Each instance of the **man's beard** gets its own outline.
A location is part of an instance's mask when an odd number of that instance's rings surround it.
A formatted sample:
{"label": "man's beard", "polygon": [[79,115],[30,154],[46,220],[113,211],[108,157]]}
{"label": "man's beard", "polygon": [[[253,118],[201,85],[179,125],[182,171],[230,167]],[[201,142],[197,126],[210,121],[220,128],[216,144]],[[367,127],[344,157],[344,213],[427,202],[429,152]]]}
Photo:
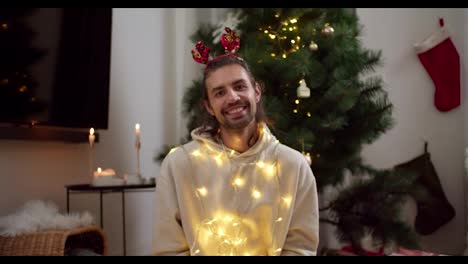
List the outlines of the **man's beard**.
{"label": "man's beard", "polygon": [[246,101],[241,101],[234,103],[231,107],[239,105],[241,106],[245,106],[247,111],[247,114],[240,119],[242,120],[236,120],[232,121],[228,118],[225,117],[222,123],[220,123],[221,127],[225,128],[226,129],[242,129],[246,127],[254,120],[256,114],[252,113],[252,110],[250,102]]}

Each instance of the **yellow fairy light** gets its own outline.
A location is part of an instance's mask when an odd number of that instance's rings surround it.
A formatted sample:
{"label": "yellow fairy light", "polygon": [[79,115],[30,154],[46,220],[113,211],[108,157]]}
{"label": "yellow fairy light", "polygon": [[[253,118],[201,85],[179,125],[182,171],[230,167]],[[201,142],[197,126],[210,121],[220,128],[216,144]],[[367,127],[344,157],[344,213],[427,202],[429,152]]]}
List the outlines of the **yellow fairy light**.
{"label": "yellow fairy light", "polygon": [[281,222],[283,220],[282,217],[280,217],[275,221],[277,222]]}
{"label": "yellow fairy light", "polygon": [[285,58],[287,57],[286,53],[283,53],[282,58],[286,59]]}
{"label": "yellow fairy light", "polygon": [[310,117],[311,117],[311,113],[309,112],[307,112],[307,116]]}
{"label": "yellow fairy light", "polygon": [[24,85],[19,88],[19,92],[23,92],[22,93],[26,91],[27,89],[28,88]]}
{"label": "yellow fairy light", "polygon": [[194,254],[199,254],[200,252],[200,250],[198,249],[194,251]]}
{"label": "yellow fairy light", "polygon": [[299,40],[301,39],[300,36],[297,36],[296,39]]}
{"label": "yellow fairy light", "polygon": [[274,57],[277,55],[275,53],[271,53],[271,56]]}
{"label": "yellow fairy light", "polygon": [[242,178],[238,177],[236,177],[233,182],[233,186],[234,185],[238,187],[242,187],[244,184],[244,180]]}
{"label": "yellow fairy light", "polygon": [[293,31],[293,28],[291,27],[289,27],[289,31]]}
{"label": "yellow fairy light", "polygon": [[244,240],[242,239],[236,239],[233,241],[233,245],[236,246],[238,246],[244,242]]}
{"label": "yellow fairy light", "polygon": [[252,193],[252,196],[256,199],[260,198],[261,196],[261,194],[258,190],[254,189]]}
{"label": "yellow fairy light", "polygon": [[276,165],[272,164],[270,165],[265,168],[265,172],[267,176],[271,176],[270,177],[274,175],[275,170],[275,166]]}
{"label": "yellow fairy light", "polygon": [[176,147],[172,148],[171,148],[169,152],[170,155],[172,152],[173,152],[178,148]]}
{"label": "yellow fairy light", "polygon": [[278,13],[274,15],[277,19],[280,15]]}
{"label": "yellow fairy light", "polygon": [[270,32],[268,30],[264,30],[264,33],[267,34]]}
{"label": "yellow fairy light", "polygon": [[264,168],[265,167],[265,163],[263,161],[259,161],[255,164],[260,168]]}
{"label": "yellow fairy light", "polygon": [[207,225],[211,225],[212,223],[216,221],[215,217],[214,219],[212,219],[206,222]]}
{"label": "yellow fairy light", "polygon": [[276,37],[277,36],[273,34],[269,34],[269,36],[271,39],[275,39]]}
{"label": "yellow fairy light", "polygon": [[296,109],[293,110],[294,113],[298,113],[298,110]]}
{"label": "yellow fairy light", "polygon": [[292,198],[289,196],[286,196],[282,197],[282,199],[286,206],[289,207],[291,203]]}
{"label": "yellow fairy light", "polygon": [[293,38],[291,41],[292,44],[295,44],[295,40]]}
{"label": "yellow fairy light", "polygon": [[299,100],[297,98],[295,101],[295,104],[299,104]]}
{"label": "yellow fairy light", "polygon": [[286,22],[283,22],[284,27],[285,26],[288,26],[288,22],[284,21]]}
{"label": "yellow fairy light", "polygon": [[222,153],[221,153],[216,156],[214,158],[217,164],[218,165],[220,165],[218,166],[222,165],[223,161],[222,160]]}
{"label": "yellow fairy light", "polygon": [[201,196],[206,196],[207,194],[207,189],[204,187],[200,188],[198,188],[197,191]]}
{"label": "yellow fairy light", "polygon": [[295,18],[294,18],[290,20],[290,23],[294,24],[297,23],[298,20]]}
{"label": "yellow fairy light", "polygon": [[282,30],[285,31],[288,29],[284,27],[283,26]]}
{"label": "yellow fairy light", "polygon": [[201,154],[199,150],[196,150],[192,152],[192,155],[196,157],[201,155]]}

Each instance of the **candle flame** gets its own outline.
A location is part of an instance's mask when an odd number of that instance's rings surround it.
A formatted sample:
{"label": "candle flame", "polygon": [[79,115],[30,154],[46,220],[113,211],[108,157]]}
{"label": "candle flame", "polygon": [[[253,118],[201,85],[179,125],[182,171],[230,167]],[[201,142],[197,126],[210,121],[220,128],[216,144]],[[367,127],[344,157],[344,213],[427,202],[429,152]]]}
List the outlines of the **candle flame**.
{"label": "candle flame", "polygon": [[99,173],[103,172],[102,171],[102,170],[99,166],[97,169],[98,174]]}
{"label": "candle flame", "polygon": [[90,135],[94,135],[94,128],[90,128]]}
{"label": "candle flame", "polygon": [[137,130],[140,130],[140,125],[138,122],[135,126],[136,131]]}

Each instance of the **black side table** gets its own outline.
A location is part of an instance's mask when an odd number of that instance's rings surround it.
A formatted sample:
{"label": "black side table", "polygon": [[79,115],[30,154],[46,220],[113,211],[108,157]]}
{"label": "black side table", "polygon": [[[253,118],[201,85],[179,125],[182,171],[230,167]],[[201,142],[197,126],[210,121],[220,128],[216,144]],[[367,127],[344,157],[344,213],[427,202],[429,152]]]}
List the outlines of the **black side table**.
{"label": "black side table", "polygon": [[120,192],[122,195],[122,211],[123,243],[123,255],[126,256],[126,242],[125,219],[125,192],[150,192],[146,189],[153,189],[149,191],[153,191],[157,184],[153,183],[147,183],[149,184],[129,185],[107,186],[94,186],[90,184],[86,184],[68,185],[65,186],[67,193],[66,192],[67,208],[67,213],[69,213],[69,200],[71,194],[86,193],[100,193],[100,225],[103,229],[103,194],[115,192]]}

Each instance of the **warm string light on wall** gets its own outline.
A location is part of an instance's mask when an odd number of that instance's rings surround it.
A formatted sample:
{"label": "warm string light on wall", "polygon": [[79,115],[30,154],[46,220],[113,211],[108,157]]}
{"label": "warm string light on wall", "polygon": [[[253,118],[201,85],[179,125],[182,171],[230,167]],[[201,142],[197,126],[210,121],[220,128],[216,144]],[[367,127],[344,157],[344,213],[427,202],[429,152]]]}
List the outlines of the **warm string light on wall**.
{"label": "warm string light on wall", "polygon": [[[210,201],[210,189],[206,186],[194,182],[194,194],[198,199],[201,204],[202,212],[205,217],[197,227],[194,242],[191,246],[190,251],[192,255],[200,254],[202,248],[206,249],[207,245],[213,245],[218,248],[208,248],[212,252],[216,252],[220,255],[251,255],[256,253],[252,249],[247,247],[248,239],[252,232],[260,232],[256,222],[246,217],[238,210],[233,212],[222,208],[210,216],[205,209],[205,200]],[[257,157],[256,161],[244,164],[238,165],[236,173],[233,169],[230,184],[236,193],[236,198],[239,198],[239,192],[246,189],[250,190],[250,198],[245,208],[249,208],[249,205],[259,201],[263,196],[262,190],[257,185],[257,176],[253,180],[253,184],[247,185],[245,181],[246,177],[240,173],[241,167],[250,166],[260,172],[255,175],[262,175],[266,181],[275,184],[277,190],[279,190],[278,166],[276,157],[272,160],[265,160]],[[201,147],[189,153],[191,161],[195,163],[212,159],[216,165],[222,168],[228,164],[232,169],[234,166],[229,159],[236,153],[234,150],[229,151],[223,146],[223,151],[215,150],[207,144],[203,144]],[[275,235],[276,225],[282,223],[283,218],[280,214],[280,210],[287,210],[291,207],[292,197],[290,194],[279,194],[276,216],[272,223],[272,240],[275,240]],[[279,255],[282,249],[275,247],[275,241],[271,241],[272,248],[268,249],[268,254],[273,255]],[[270,136],[265,129],[259,131],[261,132],[260,138],[264,137],[265,140],[271,140]],[[180,147],[170,149],[169,153],[173,152]],[[274,143],[279,144],[278,139]]]}

